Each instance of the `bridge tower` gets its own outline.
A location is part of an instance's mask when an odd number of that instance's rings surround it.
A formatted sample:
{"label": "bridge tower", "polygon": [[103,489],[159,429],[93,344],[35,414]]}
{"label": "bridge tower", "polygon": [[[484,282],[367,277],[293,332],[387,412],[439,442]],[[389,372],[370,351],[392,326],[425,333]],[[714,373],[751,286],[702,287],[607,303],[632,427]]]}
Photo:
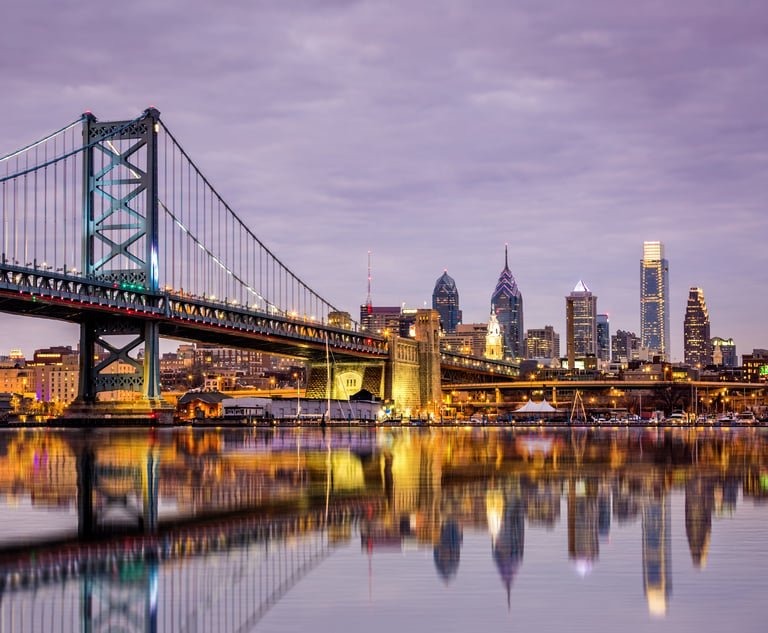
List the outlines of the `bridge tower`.
{"label": "bridge tower", "polygon": [[[149,107],[142,117],[132,123],[128,121],[99,122],[90,112],[83,116],[83,201],[82,270],[86,278],[113,284],[115,288],[141,291],[145,295],[153,293],[159,298],[157,134],[159,130],[159,111]],[[150,417],[170,422],[173,409],[161,399],[159,367],[159,324],[151,320],[126,319],[105,314],[89,317],[81,324],[80,347],[80,369],[78,399],[69,407],[67,417],[82,420],[102,418],[107,411],[113,419]],[[140,395],[133,400],[105,406],[97,401],[97,394],[106,391],[134,392]],[[144,357],[133,356],[142,350]]]}

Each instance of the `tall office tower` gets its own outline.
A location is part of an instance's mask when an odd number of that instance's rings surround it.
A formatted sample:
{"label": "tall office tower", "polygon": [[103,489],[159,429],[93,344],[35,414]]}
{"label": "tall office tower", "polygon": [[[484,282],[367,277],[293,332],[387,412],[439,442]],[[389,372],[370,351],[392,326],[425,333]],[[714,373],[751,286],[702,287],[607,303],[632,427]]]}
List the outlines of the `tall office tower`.
{"label": "tall office tower", "polygon": [[641,261],[640,274],[641,293],[640,298],[641,322],[641,345],[653,353],[666,359],[669,355],[669,323],[668,300],[669,285],[668,274],[668,262],[664,256],[664,248],[662,243],[658,241],[645,241],[643,247],[643,257]]}
{"label": "tall office tower", "polygon": [[711,340],[712,354],[712,361],[714,365],[731,368],[738,367],[738,362],[735,343],[732,338],[726,339],[719,337],[713,337]]}
{"label": "tall office tower", "polygon": [[508,256],[507,245],[505,245],[505,265],[500,275],[494,292],[491,298],[492,311],[494,308],[501,327],[504,341],[505,355],[514,358],[523,358],[525,353],[524,342],[523,307],[523,300],[522,295],[508,266]]}
{"label": "tall office tower", "polygon": [[462,321],[462,314],[459,308],[459,294],[454,279],[449,276],[446,270],[436,281],[432,297],[432,307],[440,313],[440,318],[443,330],[448,333],[456,332],[456,326]]}
{"label": "tall office tower", "polygon": [[554,359],[559,358],[560,352],[560,340],[559,336],[551,325],[547,325],[542,329],[529,329],[526,333],[526,358],[531,359]]}
{"label": "tall office tower", "polygon": [[583,358],[589,355],[596,356],[597,348],[597,298],[580,279],[569,296],[565,297],[566,303],[567,349],[568,365],[571,370],[575,367],[575,358]]}
{"label": "tall office tower", "polygon": [[597,332],[597,359],[604,361],[610,361],[611,359],[609,316],[608,314],[598,314],[596,322]]}
{"label": "tall office tower", "polygon": [[693,367],[701,368],[711,364],[712,360],[710,341],[710,325],[707,307],[705,302],[703,289],[694,287],[690,289],[684,321],[684,353],[685,363]]}

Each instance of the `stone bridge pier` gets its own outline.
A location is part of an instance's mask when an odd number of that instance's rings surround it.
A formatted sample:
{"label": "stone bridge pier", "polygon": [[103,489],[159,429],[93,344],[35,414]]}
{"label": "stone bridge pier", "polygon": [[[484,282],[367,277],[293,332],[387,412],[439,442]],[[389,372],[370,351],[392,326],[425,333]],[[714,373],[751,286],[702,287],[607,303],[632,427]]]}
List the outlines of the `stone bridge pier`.
{"label": "stone bridge pier", "polygon": [[416,415],[420,413],[433,413],[439,416],[442,400],[439,336],[439,313],[431,309],[418,310],[415,327],[415,338],[391,337],[389,341],[389,358],[385,361],[333,362],[330,367],[330,391],[329,395],[328,368],[325,363],[310,364],[307,397],[318,398],[346,399],[363,389],[388,403],[395,415]]}

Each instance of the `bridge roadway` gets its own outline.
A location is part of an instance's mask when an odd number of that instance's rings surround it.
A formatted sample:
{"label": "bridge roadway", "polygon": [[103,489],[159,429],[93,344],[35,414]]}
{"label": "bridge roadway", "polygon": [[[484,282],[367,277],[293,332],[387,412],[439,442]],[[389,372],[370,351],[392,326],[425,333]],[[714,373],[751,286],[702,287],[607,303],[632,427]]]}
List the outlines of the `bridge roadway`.
{"label": "bridge roadway", "polygon": [[161,336],[219,345],[252,349],[319,362],[326,358],[326,339],[335,359],[386,359],[388,355],[387,341],[383,338],[367,333],[335,328],[317,321],[255,311],[239,305],[231,305],[170,292],[153,293],[142,289],[120,287],[116,284],[36,268],[20,267],[3,261],[0,265],[0,311],[81,323],[98,318],[99,324],[111,320],[124,323],[126,319],[158,322]]}
{"label": "bridge roadway", "polygon": [[490,389],[527,391],[534,390],[559,390],[580,391],[610,389],[617,391],[632,390],[645,390],[672,387],[680,389],[695,389],[714,392],[725,389],[729,391],[744,391],[757,393],[766,390],[766,383],[699,381],[663,381],[606,379],[600,380],[577,381],[573,380],[505,381],[501,380],[493,383],[453,383],[445,387],[457,391],[478,391]]}
{"label": "bridge roadway", "polygon": [[[110,319],[118,323],[126,319],[159,322],[160,335],[175,339],[190,340],[217,345],[261,350],[270,353],[300,358],[313,362],[324,362],[326,358],[326,340],[335,360],[385,360],[389,358],[388,339],[369,333],[331,327],[318,321],[255,311],[247,308],[168,292],[155,293],[51,271],[17,266],[3,261],[0,265],[0,311],[79,323],[98,318],[100,323]],[[516,364],[441,352],[442,374],[472,375],[485,380],[500,380],[517,374],[518,368]]]}

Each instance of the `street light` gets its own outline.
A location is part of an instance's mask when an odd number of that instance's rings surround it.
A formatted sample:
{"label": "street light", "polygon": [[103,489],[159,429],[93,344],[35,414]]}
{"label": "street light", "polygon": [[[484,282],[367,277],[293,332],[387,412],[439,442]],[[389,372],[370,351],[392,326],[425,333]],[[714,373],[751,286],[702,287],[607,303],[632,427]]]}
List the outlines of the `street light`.
{"label": "street light", "polygon": [[297,393],[297,405],[296,414],[297,420],[299,420],[301,411],[300,396],[300,376],[298,372],[294,372],[292,376],[296,379]]}

